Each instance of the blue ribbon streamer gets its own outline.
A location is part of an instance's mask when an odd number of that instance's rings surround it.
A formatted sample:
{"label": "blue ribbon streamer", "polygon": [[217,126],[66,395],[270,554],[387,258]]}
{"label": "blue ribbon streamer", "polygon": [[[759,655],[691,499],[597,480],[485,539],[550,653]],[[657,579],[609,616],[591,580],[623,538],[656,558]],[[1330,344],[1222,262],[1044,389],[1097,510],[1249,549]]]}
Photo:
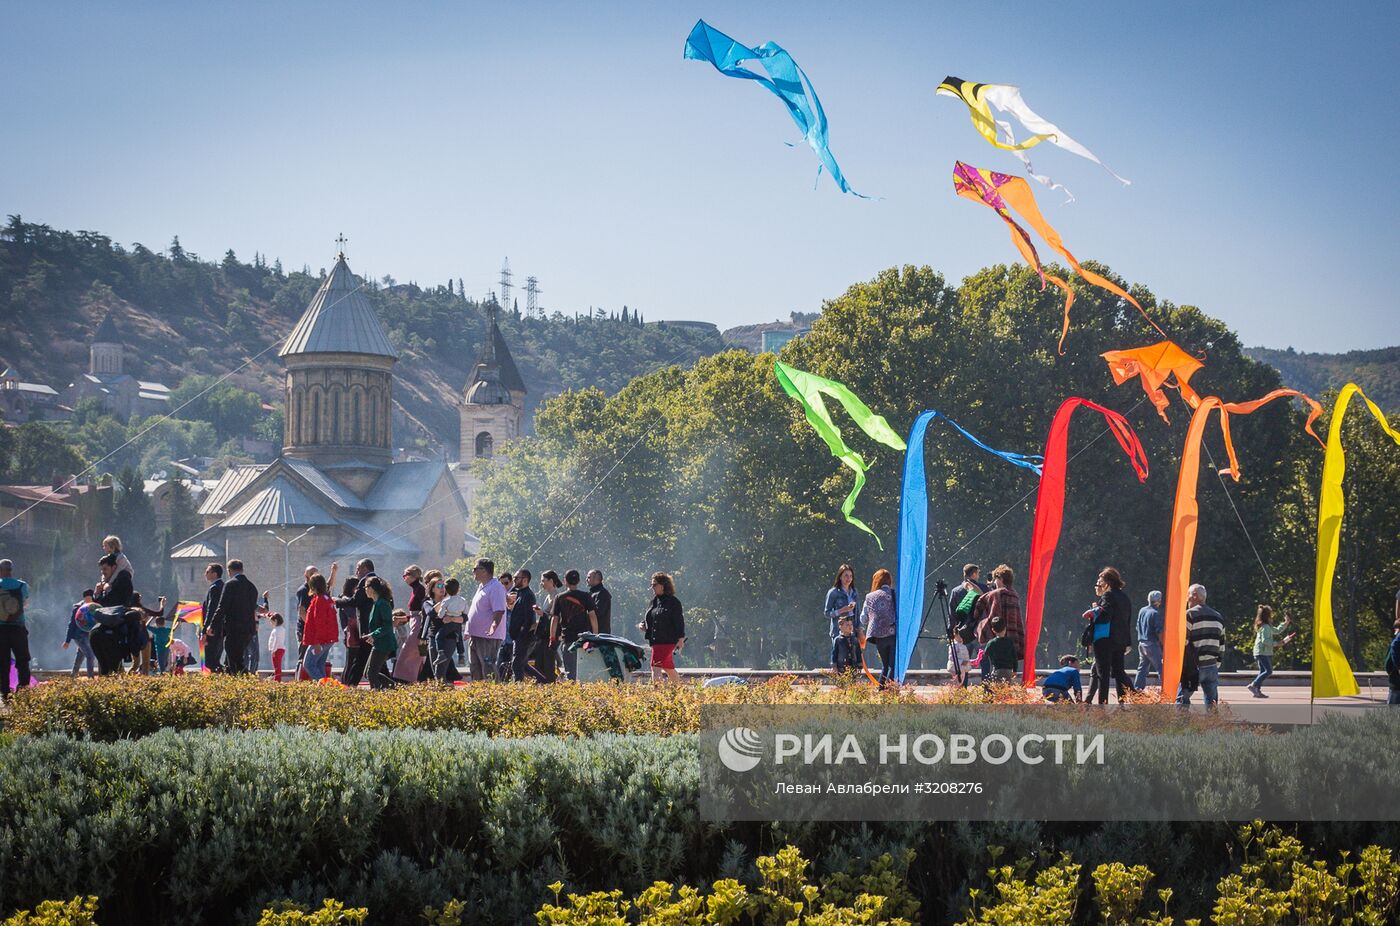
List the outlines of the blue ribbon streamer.
{"label": "blue ribbon streamer", "polygon": [[924,453],[925,436],[929,423],[935,418],[941,418],[977,447],[1010,463],[1031,470],[1039,476],[1041,472],[1041,457],[998,450],[989,446],[946,416],[935,410],[925,410],[917,417],[910,431],[905,456],[900,511],[896,603],[897,608],[896,641],[893,678],[898,682],[903,683],[919,635],[924,607],[928,528],[928,500]]}
{"label": "blue ribbon streamer", "polygon": [[[771,40],[755,49],[745,46],[699,19],[687,38],[684,50],[684,59],[707,61],[725,76],[756,81],[780,99],[801,132],[841,191],[863,198],[869,198],[852,190],[829,148],[827,119],[818,97],[810,81],[788,52]],[[768,78],[741,66],[742,61],[756,59],[768,73]]]}

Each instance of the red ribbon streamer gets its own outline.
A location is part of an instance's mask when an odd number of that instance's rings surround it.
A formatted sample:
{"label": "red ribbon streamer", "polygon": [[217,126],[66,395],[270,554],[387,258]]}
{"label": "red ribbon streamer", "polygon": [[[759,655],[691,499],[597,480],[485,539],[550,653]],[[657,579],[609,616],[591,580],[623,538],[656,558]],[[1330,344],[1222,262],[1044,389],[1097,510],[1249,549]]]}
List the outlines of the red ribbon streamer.
{"label": "red ribbon streamer", "polygon": [[1130,460],[1140,482],[1145,482],[1148,475],[1148,463],[1144,448],[1132,427],[1121,414],[1082,397],[1069,397],[1061,404],[1052,421],[1043,456],[1043,470],[1038,490],[1032,542],[1028,568],[1028,586],[1025,613],[1025,644],[1023,684],[1029,687],[1036,683],[1035,652],[1042,623],[1046,587],[1062,526],[1067,464],[1067,441],[1069,424],[1075,410],[1082,405],[1102,414],[1118,443]]}

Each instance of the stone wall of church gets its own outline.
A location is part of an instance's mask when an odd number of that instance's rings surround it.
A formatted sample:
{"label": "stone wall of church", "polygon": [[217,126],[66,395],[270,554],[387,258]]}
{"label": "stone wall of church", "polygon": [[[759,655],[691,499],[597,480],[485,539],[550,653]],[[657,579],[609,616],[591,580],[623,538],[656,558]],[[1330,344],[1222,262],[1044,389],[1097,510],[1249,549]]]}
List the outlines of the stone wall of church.
{"label": "stone wall of church", "polygon": [[286,373],[284,429],[284,451],[287,455],[314,461],[334,456],[388,457],[391,448],[392,378],[388,366],[377,368],[363,364],[335,363],[331,354],[324,362],[290,367]]}

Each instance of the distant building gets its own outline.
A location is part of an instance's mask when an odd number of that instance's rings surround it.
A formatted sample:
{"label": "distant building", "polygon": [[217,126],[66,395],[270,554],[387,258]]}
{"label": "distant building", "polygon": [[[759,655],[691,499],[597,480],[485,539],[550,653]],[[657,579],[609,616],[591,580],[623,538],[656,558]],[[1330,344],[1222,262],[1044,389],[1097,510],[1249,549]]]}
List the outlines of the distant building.
{"label": "distant building", "polygon": [[762,332],[761,341],[761,353],[772,352],[776,353],[784,345],[795,338],[806,334],[811,329],[801,328],[803,329],[767,330]]}
{"label": "distant building", "polygon": [[125,371],[124,347],[111,310],[98,327],[91,342],[89,371],[67,387],[63,399],[71,407],[84,398],[95,398],[110,413],[122,419],[128,419],[135,415],[146,417],[165,413],[169,409],[170,389],[164,383],[138,380]]}
{"label": "distant building", "polygon": [[59,393],[48,385],[21,381],[17,373],[12,368],[6,368],[0,375],[0,419],[11,424],[21,424],[36,421],[62,421],[71,417],[71,409],[61,404]]}
{"label": "distant building", "polygon": [[[352,576],[355,561],[368,556],[398,596],[404,592],[399,576],[406,565],[443,566],[463,556],[467,507],[445,460],[393,463],[391,424],[393,369],[399,358],[342,253],[279,352],[286,367],[284,437],[281,455],[270,464],[230,467],[205,496],[199,509],[205,529],[179,543],[172,554],[182,597],[203,596],[203,568],[209,561],[241,558],[250,577],[261,588],[273,588],[272,606],[281,611],[307,563],[328,572],[332,562],[340,562],[340,579]],[[284,568],[290,568],[291,589],[284,588]],[[312,530],[284,552],[284,543]]]}
{"label": "distant building", "polygon": [[89,567],[87,574],[95,572],[95,561],[100,552],[98,545],[102,531],[109,524],[112,507],[112,488],[109,479],[65,486],[66,479],[56,478],[52,485],[0,485],[0,544],[5,556],[15,561],[19,569],[32,575],[49,566],[56,551],[60,551],[65,561],[86,551],[93,553],[83,565]]}
{"label": "distant building", "polygon": [[668,327],[682,328],[696,331],[704,333],[711,333],[717,336],[721,333],[717,325],[711,322],[704,321],[684,320],[665,320],[664,325]]}
{"label": "distant building", "polygon": [[476,493],[482,483],[479,467],[488,464],[505,444],[521,435],[523,428],[526,387],[498,325],[496,304],[492,302],[488,308],[489,328],[459,402],[459,462],[454,468],[454,477],[470,509]]}

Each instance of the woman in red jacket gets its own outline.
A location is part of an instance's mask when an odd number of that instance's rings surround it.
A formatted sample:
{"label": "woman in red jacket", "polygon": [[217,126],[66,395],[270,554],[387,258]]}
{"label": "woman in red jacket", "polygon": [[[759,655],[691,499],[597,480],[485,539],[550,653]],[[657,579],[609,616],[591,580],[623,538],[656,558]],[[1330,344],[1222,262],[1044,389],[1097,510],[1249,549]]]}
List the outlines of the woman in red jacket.
{"label": "woman in red jacket", "polygon": [[303,662],[303,668],[311,682],[320,681],[326,674],[326,664],[331,648],[339,639],[339,625],[335,605],[328,593],[328,581],[333,581],[336,569],[333,565],[331,580],[318,573],[309,579],[308,588],[312,596],[308,607],[303,642],[307,647]]}

